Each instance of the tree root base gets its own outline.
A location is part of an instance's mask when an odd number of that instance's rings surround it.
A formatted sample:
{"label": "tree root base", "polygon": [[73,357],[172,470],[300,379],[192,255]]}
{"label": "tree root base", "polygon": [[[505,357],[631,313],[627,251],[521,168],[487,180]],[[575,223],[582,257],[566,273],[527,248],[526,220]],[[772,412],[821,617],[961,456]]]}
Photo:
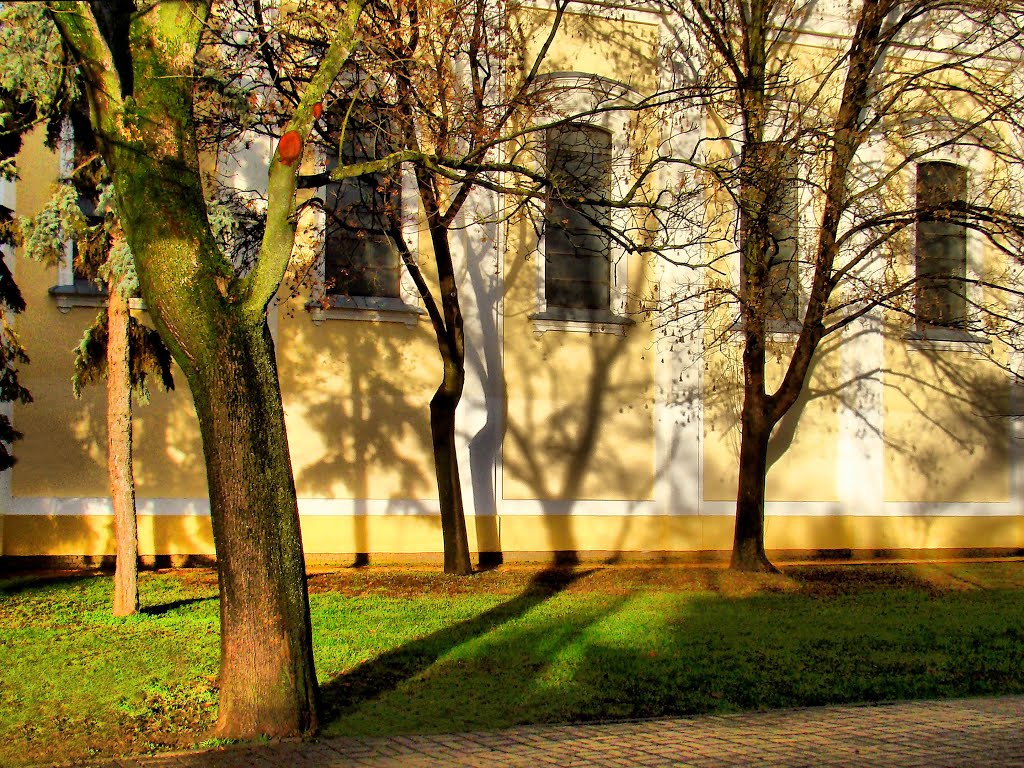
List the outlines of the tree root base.
{"label": "tree root base", "polygon": [[738,556],[734,553],[730,565],[730,569],[737,572],[754,573],[777,574],[781,573],[779,569],[771,563],[763,553],[751,556]]}

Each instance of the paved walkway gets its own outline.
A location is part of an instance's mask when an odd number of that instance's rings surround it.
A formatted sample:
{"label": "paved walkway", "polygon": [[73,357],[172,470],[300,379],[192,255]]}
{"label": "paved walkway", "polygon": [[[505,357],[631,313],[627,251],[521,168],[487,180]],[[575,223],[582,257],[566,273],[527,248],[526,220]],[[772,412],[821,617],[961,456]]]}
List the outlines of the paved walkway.
{"label": "paved walkway", "polygon": [[469,766],[580,767],[665,766],[859,767],[926,768],[982,766],[1003,768],[1024,767],[1024,696],[982,699],[918,702],[872,706],[828,707],[724,716],[664,719],[606,724],[521,727],[497,732],[369,739],[329,739],[308,743],[285,743],[259,747],[238,747],[149,758],[78,764],[122,768],[299,768]]}

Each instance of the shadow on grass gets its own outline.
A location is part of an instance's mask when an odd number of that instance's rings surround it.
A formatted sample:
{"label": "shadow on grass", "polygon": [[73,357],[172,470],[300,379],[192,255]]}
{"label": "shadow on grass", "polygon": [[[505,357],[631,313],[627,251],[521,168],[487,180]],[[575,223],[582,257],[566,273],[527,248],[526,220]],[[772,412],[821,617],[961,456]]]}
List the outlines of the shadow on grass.
{"label": "shadow on grass", "polygon": [[86,580],[103,576],[102,572],[91,570],[86,571],[62,572],[39,572],[20,574],[8,574],[0,577],[0,595],[12,597],[22,593],[38,589],[71,585]]}
{"label": "shadow on grass", "polygon": [[572,722],[908,699],[960,697],[1024,692],[1024,610],[1019,590],[947,589],[932,571],[901,567],[854,574],[851,590],[835,600],[837,574],[787,568],[797,583],[787,591],[743,595],[636,589],[620,594],[583,591],[524,615],[560,590],[535,584],[514,599],[472,619],[406,645],[333,681],[325,725],[329,735],[366,736],[492,729],[533,722]]}
{"label": "shadow on grass", "polygon": [[589,570],[579,571],[569,568],[552,567],[539,572],[533,577],[521,594],[474,617],[401,646],[357,667],[322,686],[323,722],[329,723],[340,718],[364,702],[392,691],[404,681],[424,671],[445,654],[472,639],[494,630],[504,623],[522,616],[535,607],[566,589],[575,582],[593,572]]}
{"label": "shadow on grass", "polygon": [[908,590],[934,595],[946,593],[958,589],[976,587],[972,583],[941,570],[939,566],[928,564],[871,565],[846,565],[841,568],[809,565],[789,566],[783,569],[784,575],[797,583],[803,592],[818,597],[856,594],[884,589]]}
{"label": "shadow on grass", "polygon": [[140,609],[140,613],[150,616],[161,616],[180,608],[199,603],[218,600],[218,596],[206,596],[208,597],[185,598],[157,605],[145,606]]}

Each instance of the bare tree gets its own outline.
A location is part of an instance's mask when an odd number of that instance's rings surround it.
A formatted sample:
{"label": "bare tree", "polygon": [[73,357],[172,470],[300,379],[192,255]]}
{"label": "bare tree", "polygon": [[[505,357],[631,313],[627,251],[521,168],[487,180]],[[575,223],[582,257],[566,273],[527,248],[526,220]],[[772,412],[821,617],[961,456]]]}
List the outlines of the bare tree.
{"label": "bare tree", "polygon": [[[665,0],[677,33],[673,90],[682,105],[706,114],[706,130],[694,153],[665,159],[688,169],[688,184],[664,220],[684,221],[701,255],[695,259],[669,247],[665,255],[703,270],[692,286],[679,286],[672,303],[692,309],[691,319],[711,320],[724,344],[734,332],[742,339],[741,439],[732,568],[744,570],[774,570],[764,553],[764,508],[769,439],[805,389],[821,341],[871,313],[886,311],[925,337],[968,340],[973,332],[1009,332],[1020,293],[1018,267],[1024,223],[1020,215],[1021,111],[1021,8],[1018,3],[864,0],[848,6],[771,0]],[[977,275],[965,270],[963,244],[967,232],[978,233],[1003,266]],[[768,386],[767,361],[773,355],[783,360],[784,375],[776,387]],[[730,279],[729,261],[739,261],[739,279]],[[964,180],[968,165],[978,180],[968,188]]]}
{"label": "bare tree", "polygon": [[[591,106],[573,111],[556,107],[565,88],[540,73],[572,0],[560,0],[541,31],[538,52],[527,57],[509,8],[482,0],[460,0],[444,3],[423,0],[401,4],[379,3],[366,9],[364,43],[352,56],[346,76],[352,85],[326,103],[318,139],[329,168],[301,179],[302,187],[326,186],[326,275],[333,300],[398,298],[398,264],[408,272],[430,320],[442,365],[442,379],[430,403],[432,446],[440,502],[445,572],[463,574],[471,572],[456,436],[456,414],[466,381],[466,341],[459,275],[468,265],[459,264],[457,239],[475,236],[466,231],[529,213],[541,231],[547,226],[565,229],[552,204],[563,201],[558,211],[586,220],[588,227],[610,231],[608,191],[581,188],[582,176],[593,172],[574,167],[576,176],[556,170],[545,161],[551,132],[621,107],[621,86],[582,79],[582,86],[599,85]],[[411,249],[401,226],[415,226],[416,212],[403,211],[403,178],[410,180],[425,227],[419,250]],[[502,195],[511,204],[482,213],[473,201],[486,194]],[[608,275],[609,254],[601,252],[593,255]],[[575,251],[575,233],[565,233],[566,245]],[[593,147],[576,147],[586,158],[590,164]],[[567,279],[567,291],[581,292]],[[593,203],[579,204],[581,194]],[[345,252],[335,260],[333,249]]]}

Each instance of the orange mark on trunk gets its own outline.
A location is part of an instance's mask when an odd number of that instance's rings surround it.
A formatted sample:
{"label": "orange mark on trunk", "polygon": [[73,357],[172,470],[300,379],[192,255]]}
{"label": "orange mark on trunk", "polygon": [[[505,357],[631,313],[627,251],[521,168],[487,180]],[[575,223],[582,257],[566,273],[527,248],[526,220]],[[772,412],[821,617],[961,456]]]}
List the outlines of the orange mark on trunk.
{"label": "orange mark on trunk", "polygon": [[280,140],[277,152],[278,159],[283,165],[290,166],[301,156],[302,146],[302,139],[297,131],[293,130],[284,134]]}

